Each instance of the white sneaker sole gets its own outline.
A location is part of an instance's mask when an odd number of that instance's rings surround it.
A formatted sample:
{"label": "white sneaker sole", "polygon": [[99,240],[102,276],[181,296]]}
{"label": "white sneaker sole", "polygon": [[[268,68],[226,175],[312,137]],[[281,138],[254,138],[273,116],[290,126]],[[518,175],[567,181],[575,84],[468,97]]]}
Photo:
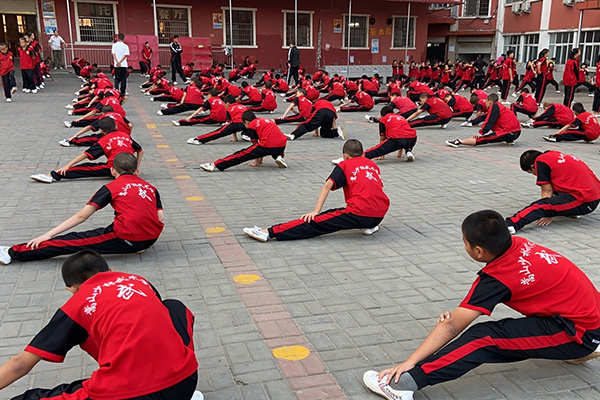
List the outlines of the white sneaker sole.
{"label": "white sneaker sole", "polygon": [[275,161],[279,168],[287,168],[287,164],[284,161],[280,160],[275,160]]}
{"label": "white sneaker sole", "polygon": [[42,177],[38,175],[34,175],[30,176],[33,180],[41,183],[50,184],[52,183],[52,179],[49,180]]}
{"label": "white sneaker sole", "polygon": [[267,242],[268,238],[264,238],[263,236],[256,235],[249,229],[245,229],[243,230],[246,235],[258,241],[263,242]]}

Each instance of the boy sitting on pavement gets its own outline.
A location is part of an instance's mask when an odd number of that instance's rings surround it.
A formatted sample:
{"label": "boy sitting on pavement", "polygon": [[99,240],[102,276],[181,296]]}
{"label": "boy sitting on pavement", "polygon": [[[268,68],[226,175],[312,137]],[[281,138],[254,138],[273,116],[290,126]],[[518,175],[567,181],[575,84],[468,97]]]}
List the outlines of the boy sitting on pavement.
{"label": "boy sitting on pavement", "polygon": [[592,114],[586,111],[584,107],[581,103],[575,103],[572,108],[576,118],[572,123],[567,124],[554,134],[542,137],[544,140],[552,142],[584,140],[587,143],[593,143],[600,135],[600,125],[597,118]]}

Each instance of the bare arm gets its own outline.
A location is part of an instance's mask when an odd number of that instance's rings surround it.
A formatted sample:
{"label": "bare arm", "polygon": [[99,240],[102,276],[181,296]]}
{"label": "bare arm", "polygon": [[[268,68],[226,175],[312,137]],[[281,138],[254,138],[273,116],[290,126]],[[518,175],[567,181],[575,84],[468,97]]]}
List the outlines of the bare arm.
{"label": "bare arm", "polygon": [[290,111],[295,107],[295,104],[291,103],[293,104],[290,104],[284,113],[281,118],[285,118]]}
{"label": "bare arm", "polygon": [[314,217],[321,212],[323,206],[334,184],[331,180],[327,180],[322,189],[318,198],[317,203],[313,211],[313,212],[303,215],[302,218],[307,222],[314,220]]}
{"label": "bare arm", "polygon": [[39,237],[35,238],[28,242],[27,246],[35,249],[43,242],[49,240],[55,236],[80,224],[87,220],[93,213],[97,211],[96,207],[88,204],[81,210],[65,221],[49,231]]}
{"label": "bare arm", "polygon": [[199,108],[195,111],[188,117],[185,119],[190,120],[193,118],[198,114],[203,111],[205,110],[203,109],[205,108],[201,107]]}
{"label": "bare arm", "polygon": [[25,351],[10,359],[0,367],[0,390],[8,386],[22,377],[28,374],[31,370],[42,358],[30,352]]}
{"label": "bare arm", "polygon": [[158,214],[158,218],[160,222],[163,222],[164,220],[164,211],[162,210],[158,210],[157,212]]}
{"label": "bare arm", "polygon": [[560,134],[561,134],[570,128],[572,126],[569,124],[564,126],[561,129],[555,133],[555,135]]}
{"label": "bare arm", "polygon": [[411,115],[405,120],[410,121],[414,119],[420,115],[423,111],[422,109],[419,109]]}
{"label": "bare arm", "polygon": [[140,174],[139,173],[140,168],[142,160],[143,154],[143,150],[140,149],[137,153],[137,162],[136,175]]}
{"label": "bare arm", "polygon": [[92,110],[77,120],[80,120],[88,118],[98,113],[98,110],[94,109],[95,110]]}
{"label": "bare arm", "polygon": [[541,197],[544,198],[548,198],[553,196],[554,192],[554,191],[551,184],[542,184],[541,187]]}

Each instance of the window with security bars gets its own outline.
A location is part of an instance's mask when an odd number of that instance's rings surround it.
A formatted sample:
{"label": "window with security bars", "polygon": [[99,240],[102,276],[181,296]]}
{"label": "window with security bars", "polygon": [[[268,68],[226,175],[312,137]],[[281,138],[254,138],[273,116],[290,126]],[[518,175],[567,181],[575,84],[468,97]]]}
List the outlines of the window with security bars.
{"label": "window with security bars", "polygon": [[[253,10],[238,10],[232,9],[233,46],[255,46],[255,35],[254,12]],[[226,45],[230,46],[232,45],[230,28],[230,14],[229,9],[225,9],[224,12],[225,16],[224,20],[225,24],[224,28],[226,37],[225,40]]]}
{"label": "window with security bars", "polygon": [[[298,28],[296,44],[297,47],[312,47],[312,14],[299,12],[297,14]],[[289,45],[291,41],[295,40],[296,37],[295,32],[295,16],[294,12],[284,12],[284,30],[285,34],[284,39],[284,46]]]}
{"label": "window with security bars", "polygon": [[174,36],[177,35],[181,37],[191,37],[188,10],[187,8],[180,8],[158,7],[157,8],[158,40],[159,44],[169,44]]}
{"label": "window with security bars", "polygon": [[574,47],[573,44],[574,35],[573,32],[560,32],[556,33],[550,33],[550,42],[549,49],[551,58],[556,58],[556,64],[565,64],[568,57],[569,51]]}
{"label": "window with security bars", "polygon": [[518,61],[526,62],[532,60],[537,60],[539,53],[538,55],[539,34],[532,34],[528,35],[523,35],[523,58]]}
{"label": "window with security bars", "polygon": [[478,17],[489,16],[490,7],[489,0],[465,0],[463,7],[463,17]]}
{"label": "window with security bars", "polygon": [[595,66],[598,61],[598,56],[600,53],[600,30],[590,31],[582,32],[581,37],[580,43],[581,53],[580,59],[582,63],[585,63],[589,66]]}
{"label": "window with security bars", "polygon": [[429,8],[430,10],[447,9],[451,7],[451,4],[447,3],[431,3],[429,4]]}
{"label": "window with security bars", "polygon": [[408,32],[408,48],[412,48],[415,47],[415,30],[416,18],[412,17],[410,19],[410,26],[408,26],[408,17],[394,17],[393,24],[393,35],[392,48],[407,48],[407,30]]}
{"label": "window with security bars", "polygon": [[344,15],[343,47],[348,48],[368,48],[367,40],[368,41],[368,16],[352,16],[349,23],[348,15]]}
{"label": "window with security bars", "polygon": [[519,35],[509,35],[505,37],[503,53],[508,55],[508,51],[513,50],[515,54],[515,61],[518,61],[520,56],[520,44],[521,36]]}
{"label": "window with security bars", "polygon": [[77,2],[78,29],[79,33],[79,41],[84,42],[107,43],[112,43],[116,32],[115,27],[115,17],[113,4],[102,4]]}

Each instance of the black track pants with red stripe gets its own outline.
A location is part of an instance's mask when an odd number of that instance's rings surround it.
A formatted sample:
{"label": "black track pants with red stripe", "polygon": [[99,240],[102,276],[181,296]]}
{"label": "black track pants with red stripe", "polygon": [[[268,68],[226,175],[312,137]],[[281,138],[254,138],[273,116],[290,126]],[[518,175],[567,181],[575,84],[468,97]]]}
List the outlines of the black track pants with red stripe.
{"label": "black track pants with red stripe", "polygon": [[285,147],[269,148],[264,147],[256,144],[236,152],[229,156],[214,162],[215,167],[221,171],[244,162],[267,156],[271,156],[274,160],[279,156],[283,157],[284,155]]}
{"label": "black track pants with red stripe", "polygon": [[93,134],[88,136],[80,137],[76,138],[69,141],[69,143],[73,146],[83,146],[87,147],[91,146],[99,141],[99,139],[104,135],[102,134]]}
{"label": "black track pants with red stripe", "polygon": [[334,111],[327,109],[320,109],[313,114],[310,119],[305,122],[300,124],[291,134],[297,139],[299,138],[308,132],[311,132],[319,128],[320,136],[324,138],[335,138],[339,136],[337,129],[331,129],[336,118],[336,114]]}
{"label": "black track pants with red stripe", "polygon": [[320,100],[326,100],[332,102],[338,100],[343,100],[344,98],[344,96],[337,95],[333,94],[329,94],[326,96],[324,96],[319,99]]}
{"label": "black track pants with red stripe", "polygon": [[349,106],[341,107],[339,111],[344,112],[364,112],[369,111],[373,108],[371,106],[369,109],[369,107],[358,105],[354,105],[356,106]]}
{"label": "black track pants with red stripe", "polygon": [[245,131],[245,125],[242,123],[229,123],[223,126],[219,129],[214,131],[197,137],[197,140],[204,144],[217,139],[231,135],[235,133]]}
{"label": "black track pants with red stripe", "polygon": [[428,126],[439,125],[444,125],[450,122],[452,118],[448,118],[442,119],[437,116],[437,114],[433,114],[423,117],[411,120],[408,124],[412,127]]}
{"label": "black track pants with red stripe", "polygon": [[527,111],[524,106],[513,103],[510,108],[511,108],[516,117],[518,112],[522,113],[530,117],[531,119],[537,112],[537,110],[532,112],[531,111]]}
{"label": "black track pants with red stripe", "polygon": [[107,163],[81,163],[69,169],[62,175],[54,171],[51,171],[51,175],[56,181],[60,181],[62,179],[77,179],[95,177],[105,177],[114,178]]}
{"label": "black track pants with red stripe", "polygon": [[[51,389],[32,389],[27,391],[21,395],[13,398],[10,400],[91,400],[86,390],[83,386],[84,380],[79,380],[69,384],[63,384]],[[185,346],[193,346],[193,340],[192,342],[194,317],[184,304],[177,300],[172,299],[168,299],[163,301],[164,306],[168,309],[171,319],[176,330],[179,334]],[[197,385],[197,371],[193,374],[176,384],[160,391],[128,400],[160,400],[191,399]]]}
{"label": "black track pants with red stripe", "polygon": [[535,119],[533,123],[533,128],[547,127],[559,129],[563,127],[564,125],[558,122],[555,118],[551,117],[547,117],[549,118],[541,120],[539,119]]}
{"label": "black track pants with red stripe", "polygon": [[162,109],[161,111],[163,115],[172,115],[184,112],[190,111],[194,111],[201,107],[202,106],[201,104],[183,103],[184,104],[170,106],[166,109]]}
{"label": "black track pants with red stripe", "polygon": [[590,141],[585,134],[586,133],[582,130],[578,129],[570,129],[565,131],[560,134],[554,134],[553,137],[558,141],[556,142],[563,141],[578,141],[576,140]]}
{"label": "black track pants with red stripe", "polygon": [[181,100],[182,99],[176,99],[172,96],[168,94],[160,94],[162,95],[155,96],[152,101],[157,102],[177,102]]}
{"label": "black track pants with red stripe", "polygon": [[301,116],[299,113],[295,115],[283,118],[278,118],[273,121],[277,124],[277,125],[287,123],[301,123],[306,121],[306,118]]}
{"label": "black track pants with red stripe", "polygon": [[205,117],[197,118],[196,117],[189,120],[185,119],[183,119],[179,120],[180,125],[183,126],[189,126],[197,124],[220,124],[226,121],[218,121],[214,119],[209,116]]}
{"label": "black track pants with red stripe", "polygon": [[379,157],[401,149],[408,151],[412,151],[416,144],[417,138],[392,138],[388,139],[369,149],[365,151],[365,158],[371,159]]}
{"label": "black track pants with red stripe", "polygon": [[[408,372],[420,388],[456,379],[473,369],[484,363],[498,363],[517,362],[532,358],[558,360],[581,358],[592,353],[598,345],[600,337],[600,330],[588,331],[583,334],[582,342],[578,344],[574,324],[563,317],[527,317],[515,319],[510,318],[475,324],[467,330],[458,338],[433,355],[424,360]],[[392,380],[392,388],[401,389]]]}
{"label": "black track pants with red stripe", "polygon": [[535,97],[538,104],[542,103],[543,98],[545,94],[547,85],[547,80],[545,75],[543,74],[538,74],[536,88]]}
{"label": "black track pants with red stripe", "polygon": [[88,118],[76,120],[72,121],[71,124],[72,127],[86,127],[93,124],[94,122],[99,121],[102,116],[100,115],[96,115]]}
{"label": "black track pants with red stripe", "polygon": [[563,105],[564,105],[570,108],[575,94],[575,86],[570,86],[564,85],[564,98]]}
{"label": "black track pants with red stripe", "polygon": [[453,114],[452,118],[464,118],[468,121],[471,116],[472,116],[473,112],[473,111],[462,112],[458,111],[459,112],[453,112]]}
{"label": "black track pants with red stripe", "polygon": [[274,238],[279,241],[305,239],[314,237],[343,230],[354,229],[370,229],[378,225],[384,218],[369,217],[359,216],[350,212],[345,208],[338,208],[325,211],[319,214],[310,222],[306,222],[302,219],[294,220],[286,223],[275,225],[269,228],[269,237]]}
{"label": "black track pants with red stripe", "polygon": [[72,254],[84,250],[92,250],[102,254],[126,254],[138,252],[146,249],[153,245],[157,239],[140,241],[125,240],[120,238],[114,233],[112,225],[110,226],[82,232],[74,232],[63,235],[57,236],[47,241],[42,242],[38,248],[34,249],[27,247],[26,243],[12,246],[8,252],[12,260],[25,262],[29,261],[42,260],[63,255]]}
{"label": "black track pants with red stripe", "polygon": [[476,141],[475,145],[479,145],[504,142],[507,143],[512,143],[519,138],[521,131],[516,132],[508,133],[501,134],[499,135],[493,132],[489,132],[488,134],[478,137]]}
{"label": "black track pants with red stripe", "polygon": [[591,202],[583,202],[577,199],[572,194],[561,193],[554,196],[537,200],[522,210],[518,212],[513,216],[506,219],[507,224],[514,227],[517,231],[521,229],[526,225],[545,217],[564,216],[573,216],[589,214],[594,211],[599,204],[600,200],[596,200]]}

